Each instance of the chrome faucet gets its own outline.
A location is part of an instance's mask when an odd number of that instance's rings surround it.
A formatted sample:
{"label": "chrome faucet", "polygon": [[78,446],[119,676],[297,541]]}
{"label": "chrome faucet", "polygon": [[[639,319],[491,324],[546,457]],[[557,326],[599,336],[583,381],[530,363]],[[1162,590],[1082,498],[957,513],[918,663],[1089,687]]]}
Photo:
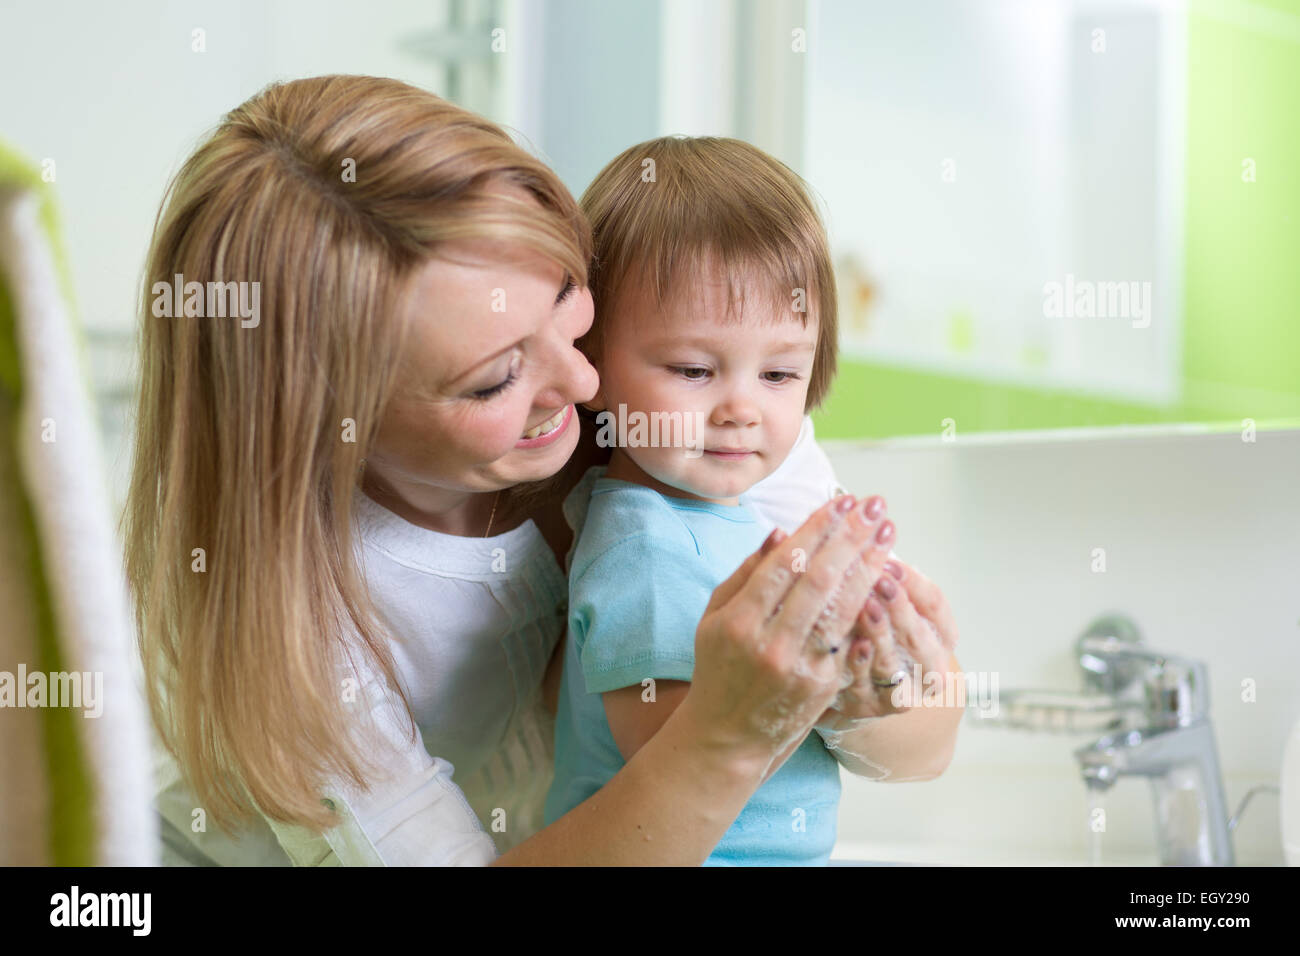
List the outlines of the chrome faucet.
{"label": "chrome faucet", "polygon": [[1004,691],[1000,706],[1006,715],[994,724],[1041,729],[1110,731],[1098,740],[1074,752],[1088,788],[1106,791],[1122,776],[1148,777],[1152,790],[1160,858],[1163,865],[1234,865],[1226,802],[1209,713],[1208,676],[1205,664],[1143,647],[1136,626],[1126,617],[1110,614],[1095,621],[1074,645],[1084,674],[1085,693],[1075,695],[1026,691]]}

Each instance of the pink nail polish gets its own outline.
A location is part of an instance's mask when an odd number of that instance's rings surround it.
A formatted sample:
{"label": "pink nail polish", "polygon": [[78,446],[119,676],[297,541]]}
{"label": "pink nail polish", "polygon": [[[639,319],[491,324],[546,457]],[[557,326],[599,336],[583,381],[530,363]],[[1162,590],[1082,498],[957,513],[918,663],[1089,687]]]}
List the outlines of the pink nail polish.
{"label": "pink nail polish", "polygon": [[893,560],[889,560],[883,566],[884,570],[894,577],[897,581],[902,581],[904,577],[904,572],[902,566]]}

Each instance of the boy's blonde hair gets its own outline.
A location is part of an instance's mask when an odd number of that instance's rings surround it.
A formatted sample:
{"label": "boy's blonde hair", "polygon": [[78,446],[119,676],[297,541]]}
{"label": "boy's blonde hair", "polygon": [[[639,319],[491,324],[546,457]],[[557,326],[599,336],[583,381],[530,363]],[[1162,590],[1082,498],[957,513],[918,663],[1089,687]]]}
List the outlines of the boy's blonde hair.
{"label": "boy's blonde hair", "polygon": [[820,321],[815,359],[808,386],[805,411],[819,406],[828,392],[837,362],[837,297],[826,231],[804,182],[789,167],[750,144],[731,138],[668,136],[632,146],[608,163],[586,190],[580,204],[593,229],[594,257],[588,280],[595,303],[594,324],[578,345],[595,363],[600,358],[606,326],[624,292],[640,282],[661,308],[705,277],[721,274],[729,284],[729,316],[744,306],[747,279],[756,279],[762,301],[776,316],[792,312],[806,325],[811,311]]}

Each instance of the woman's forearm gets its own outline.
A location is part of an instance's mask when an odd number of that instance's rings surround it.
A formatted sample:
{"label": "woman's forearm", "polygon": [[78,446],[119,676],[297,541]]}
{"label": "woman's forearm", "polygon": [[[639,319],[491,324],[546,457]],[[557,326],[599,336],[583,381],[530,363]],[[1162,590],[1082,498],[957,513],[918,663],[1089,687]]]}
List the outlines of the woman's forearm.
{"label": "woman's forearm", "polygon": [[654,736],[636,751],[631,760],[595,794],[547,827],[494,861],[498,865],[698,866],[711,854],[759,785],[771,761],[771,755],[739,753],[721,743],[709,741],[692,720],[685,700]]}

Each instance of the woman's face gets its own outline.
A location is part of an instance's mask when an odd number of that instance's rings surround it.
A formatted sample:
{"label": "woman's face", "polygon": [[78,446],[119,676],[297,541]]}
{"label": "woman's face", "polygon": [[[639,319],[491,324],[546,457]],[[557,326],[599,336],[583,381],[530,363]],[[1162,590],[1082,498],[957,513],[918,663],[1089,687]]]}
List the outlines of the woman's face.
{"label": "woman's face", "polygon": [[[420,512],[443,513],[465,502],[467,493],[486,492],[545,478],[559,471],[576,447],[580,428],[572,405],[592,399],[598,387],[597,373],[573,343],[591,327],[594,305],[588,289],[575,287],[558,264],[517,245],[489,239],[451,243],[412,277],[408,338],[391,403],[367,460],[367,483],[377,483]],[[529,440],[524,436],[540,426],[551,433]]]}

